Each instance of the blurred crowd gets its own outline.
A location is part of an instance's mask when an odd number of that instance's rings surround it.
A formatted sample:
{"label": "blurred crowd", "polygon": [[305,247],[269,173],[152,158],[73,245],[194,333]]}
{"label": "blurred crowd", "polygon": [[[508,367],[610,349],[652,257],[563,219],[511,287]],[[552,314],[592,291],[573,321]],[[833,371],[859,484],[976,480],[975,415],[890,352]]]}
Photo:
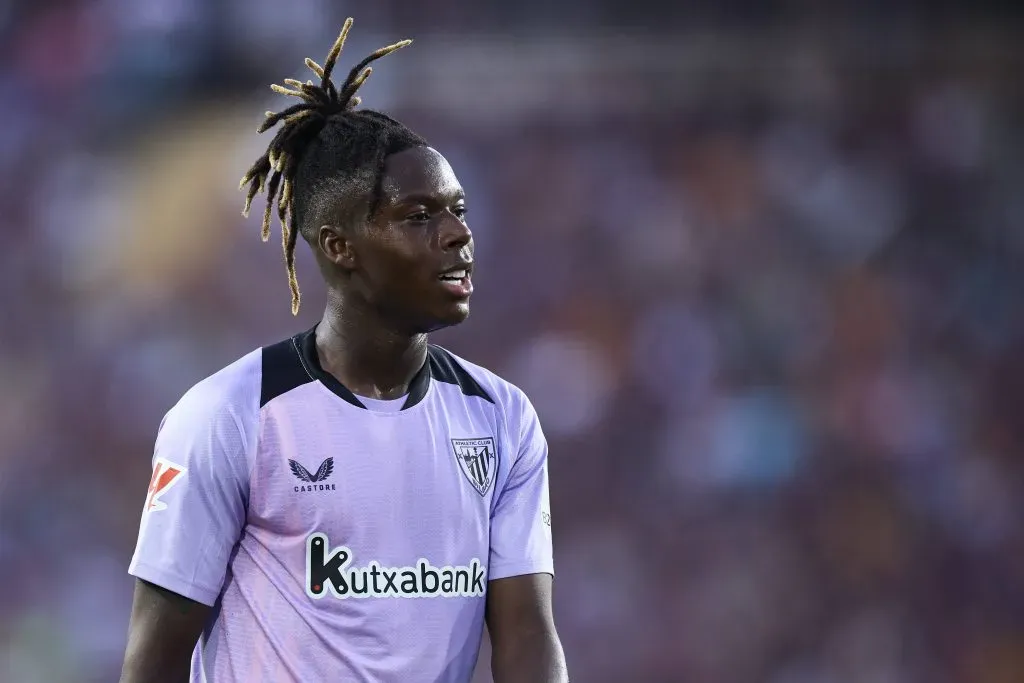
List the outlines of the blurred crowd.
{"label": "blurred crowd", "polygon": [[[349,60],[411,32],[423,42],[379,64],[364,99],[409,123],[449,158],[467,191],[480,262],[471,320],[435,340],[510,379],[532,396],[549,438],[556,553],[556,616],[575,680],[588,683],[1015,683],[1024,682],[1024,343],[1024,97],[1019,30],[966,23],[935,38],[906,26],[824,36],[808,25],[706,28],[697,36],[649,22],[609,42],[587,38],[587,25],[527,27],[511,43],[501,24],[509,8],[468,23],[451,0],[424,5],[394,0],[358,7]],[[0,682],[99,683],[117,679],[133,586],[128,574],[159,418],[190,385],[252,349],[313,325],[324,303],[309,250],[300,247],[301,314],[293,319],[278,238],[260,243],[258,218],[243,220],[236,182],[267,141],[254,134],[264,110],[281,105],[266,84],[299,74],[302,56],[322,57],[349,7],[323,1],[106,0],[0,5]],[[569,84],[555,93],[543,86],[548,75]],[[598,37],[601,3],[589,3]],[[453,25],[475,31],[455,41]]]}

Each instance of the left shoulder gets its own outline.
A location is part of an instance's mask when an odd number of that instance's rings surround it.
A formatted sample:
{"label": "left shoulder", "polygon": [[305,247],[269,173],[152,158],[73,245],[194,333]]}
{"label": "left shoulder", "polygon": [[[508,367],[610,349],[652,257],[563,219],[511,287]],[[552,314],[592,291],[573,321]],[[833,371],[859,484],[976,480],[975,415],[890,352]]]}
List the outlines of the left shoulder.
{"label": "left shoulder", "polygon": [[438,381],[459,385],[465,395],[477,396],[494,404],[501,411],[519,416],[526,411],[532,411],[532,407],[524,392],[518,387],[490,370],[467,360],[440,346],[431,343],[428,354],[433,378]]}

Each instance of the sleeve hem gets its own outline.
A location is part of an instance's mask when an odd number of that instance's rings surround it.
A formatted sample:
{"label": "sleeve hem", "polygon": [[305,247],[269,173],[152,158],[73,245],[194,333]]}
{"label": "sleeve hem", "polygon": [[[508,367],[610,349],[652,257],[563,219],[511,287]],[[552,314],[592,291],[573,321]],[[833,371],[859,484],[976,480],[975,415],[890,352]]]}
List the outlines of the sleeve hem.
{"label": "sleeve hem", "polygon": [[530,562],[526,563],[520,563],[506,564],[490,567],[488,575],[488,580],[494,580],[532,574],[546,573],[554,576],[553,564],[550,562]]}
{"label": "sleeve hem", "polygon": [[211,607],[215,605],[220,593],[220,590],[213,590],[197,585],[163,569],[142,563],[133,562],[129,569],[129,574],[137,578],[159,586],[187,598]]}

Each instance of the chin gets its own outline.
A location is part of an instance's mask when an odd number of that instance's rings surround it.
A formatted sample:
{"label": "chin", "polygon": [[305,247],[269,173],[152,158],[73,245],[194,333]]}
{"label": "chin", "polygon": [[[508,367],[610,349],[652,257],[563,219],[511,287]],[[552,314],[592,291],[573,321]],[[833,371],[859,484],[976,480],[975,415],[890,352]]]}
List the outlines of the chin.
{"label": "chin", "polygon": [[470,311],[468,302],[456,304],[434,316],[432,322],[426,326],[425,332],[431,332],[457,325],[465,321],[469,317]]}

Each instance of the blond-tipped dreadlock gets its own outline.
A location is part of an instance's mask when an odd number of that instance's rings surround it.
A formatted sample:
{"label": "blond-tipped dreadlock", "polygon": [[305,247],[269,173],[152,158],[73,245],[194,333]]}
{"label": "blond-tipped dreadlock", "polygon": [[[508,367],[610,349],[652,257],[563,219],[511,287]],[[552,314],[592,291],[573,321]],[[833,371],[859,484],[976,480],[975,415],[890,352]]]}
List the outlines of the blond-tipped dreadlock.
{"label": "blond-tipped dreadlock", "polygon": [[412,40],[404,40],[373,52],[354,67],[339,89],[330,79],[353,21],[348,18],[322,66],[308,58],[304,62],[321,83],[285,79],[283,86],[274,83],[271,87],[275,92],[299,98],[301,102],[276,113],[268,112],[257,132],[263,133],[278,124],[282,124],[267,148],[241,179],[240,188],[249,187],[242,215],[248,216],[254,196],[265,190],[267,201],[262,224],[262,240],[269,240],[271,219],[275,198],[282,229],[282,241],[292,300],[292,314],[299,313],[300,294],[295,271],[294,253],[298,231],[309,241],[315,244],[315,231],[328,215],[338,192],[368,191],[371,212],[379,199],[380,176],[385,158],[389,155],[426,142],[402,124],[379,112],[355,109],[361,100],[355,94],[372,72],[370,63],[410,44]]}

